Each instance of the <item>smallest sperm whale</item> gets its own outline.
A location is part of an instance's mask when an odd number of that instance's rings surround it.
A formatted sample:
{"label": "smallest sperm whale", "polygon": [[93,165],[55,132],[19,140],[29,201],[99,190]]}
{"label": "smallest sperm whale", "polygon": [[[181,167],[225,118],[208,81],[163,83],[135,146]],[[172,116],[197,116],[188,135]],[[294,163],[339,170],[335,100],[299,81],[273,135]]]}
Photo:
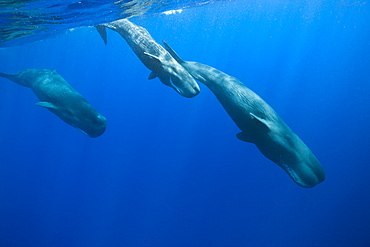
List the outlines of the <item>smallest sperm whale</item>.
{"label": "smallest sperm whale", "polygon": [[200,93],[200,88],[193,78],[161,45],[156,42],[146,29],[135,24],[126,19],[122,19],[113,22],[99,25],[96,28],[106,44],[107,40],[105,27],[109,28],[119,33],[127,42],[137,56],[146,67],[153,72],[149,75],[149,79],[159,78],[162,83],[171,87],[181,95],[188,98],[193,97]]}
{"label": "smallest sperm whale", "polygon": [[0,73],[0,77],[6,78],[20,85],[31,88],[40,101],[36,105],[46,108],[55,114],[65,122],[70,125],[78,129],[89,136],[93,138],[97,137],[104,133],[106,126],[106,118],[90,105],[85,98],[74,89],[71,85],[66,82],[64,78],[53,69],[24,69],[15,74],[10,74]]}
{"label": "smallest sperm whale", "polygon": [[164,42],[166,48],[177,61],[196,79],[205,85],[212,91],[228,114],[239,128],[243,132],[237,133],[237,138],[246,142],[254,143],[263,155],[281,167],[291,178],[295,183],[303,187],[309,188],[314,186],[325,180],[325,173],[320,163],[311,151],[305,144],[286,124],[272,108],[265,101],[236,78],[229,75],[210,66],[196,62],[183,61],[169,45]]}

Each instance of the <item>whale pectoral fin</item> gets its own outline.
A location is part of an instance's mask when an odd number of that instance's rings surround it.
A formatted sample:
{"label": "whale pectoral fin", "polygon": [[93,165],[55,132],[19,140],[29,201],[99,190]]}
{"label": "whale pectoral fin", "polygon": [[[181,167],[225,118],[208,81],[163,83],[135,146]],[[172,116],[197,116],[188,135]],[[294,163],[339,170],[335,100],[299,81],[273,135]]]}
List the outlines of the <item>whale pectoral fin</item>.
{"label": "whale pectoral fin", "polygon": [[159,76],[154,72],[155,71],[162,71],[163,69],[163,64],[160,58],[156,56],[146,52],[142,53],[149,59],[151,60],[151,62],[154,66],[153,65],[154,70],[150,74],[148,78],[148,80],[154,79],[155,78]]}
{"label": "whale pectoral fin", "polygon": [[244,132],[239,132],[241,133],[237,133],[236,137],[240,140],[245,142],[254,143],[252,140],[252,139],[248,134]]}
{"label": "whale pectoral fin", "polygon": [[148,80],[151,80],[156,78],[157,77],[156,73],[152,72],[151,72],[148,78]]}
{"label": "whale pectoral fin", "polygon": [[49,102],[42,101],[37,103],[36,104],[36,105],[47,108],[48,109],[56,109],[57,107],[53,104]]}
{"label": "whale pectoral fin", "polygon": [[270,130],[270,126],[267,120],[261,118],[252,113],[250,113],[251,118],[257,122],[259,126],[262,126],[260,127],[266,129],[266,131]]}
{"label": "whale pectoral fin", "polygon": [[144,55],[150,57],[152,59],[153,59],[162,64],[161,59],[158,57],[149,53],[145,52],[144,51]]}

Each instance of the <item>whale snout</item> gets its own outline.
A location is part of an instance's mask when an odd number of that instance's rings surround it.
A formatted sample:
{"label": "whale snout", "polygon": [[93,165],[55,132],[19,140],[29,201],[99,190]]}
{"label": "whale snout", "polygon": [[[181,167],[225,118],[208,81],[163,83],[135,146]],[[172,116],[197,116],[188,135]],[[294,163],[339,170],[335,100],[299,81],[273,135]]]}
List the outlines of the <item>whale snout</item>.
{"label": "whale snout", "polygon": [[318,172],[311,169],[309,169],[304,165],[301,164],[300,167],[299,171],[295,171],[293,170],[287,171],[288,175],[293,179],[293,181],[302,187],[307,188],[311,188],[324,181],[325,179],[325,174],[323,171]]}
{"label": "whale snout", "polygon": [[106,128],[106,122],[107,122],[105,117],[100,114],[96,117],[95,121],[89,126],[91,127],[87,135],[93,138],[95,138],[101,135],[105,132]]}
{"label": "whale snout", "polygon": [[75,127],[82,132],[88,136],[92,138],[95,138],[101,135],[105,132],[106,128],[106,123],[107,121],[105,117],[100,114],[98,114],[93,117],[77,118],[74,123],[70,124]]}
{"label": "whale snout", "polygon": [[287,174],[291,177],[293,181],[302,187],[307,188],[311,188],[324,181],[325,179],[325,173],[321,165],[314,155],[311,152],[310,157],[305,157],[305,159],[293,164],[284,164],[280,166],[287,172]]}
{"label": "whale snout", "polygon": [[[321,164],[312,152],[296,134],[287,128],[275,128],[269,128],[270,132],[268,138],[259,140],[256,144],[263,155],[278,165],[284,170],[295,183],[304,188],[311,188],[324,181],[325,179],[325,173]],[[271,136],[271,132],[275,132],[275,134]]]}

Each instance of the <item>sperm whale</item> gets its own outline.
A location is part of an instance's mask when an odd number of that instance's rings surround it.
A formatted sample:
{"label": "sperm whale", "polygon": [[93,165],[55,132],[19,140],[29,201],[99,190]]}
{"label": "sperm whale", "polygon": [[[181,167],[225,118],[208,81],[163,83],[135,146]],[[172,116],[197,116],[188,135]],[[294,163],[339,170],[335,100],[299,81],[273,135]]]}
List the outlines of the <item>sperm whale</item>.
{"label": "sperm whale", "polygon": [[212,91],[228,114],[242,132],[237,134],[237,138],[246,142],[254,143],[263,155],[281,167],[291,178],[296,183],[302,187],[309,188],[314,186],[325,180],[325,173],[323,167],[312,152],[306,145],[287,125],[272,108],[259,96],[247,87],[235,77],[230,76],[225,73],[210,66],[196,62],[185,61],[180,58],[176,53],[168,44],[164,42],[166,48],[175,59],[197,80],[205,85]]}

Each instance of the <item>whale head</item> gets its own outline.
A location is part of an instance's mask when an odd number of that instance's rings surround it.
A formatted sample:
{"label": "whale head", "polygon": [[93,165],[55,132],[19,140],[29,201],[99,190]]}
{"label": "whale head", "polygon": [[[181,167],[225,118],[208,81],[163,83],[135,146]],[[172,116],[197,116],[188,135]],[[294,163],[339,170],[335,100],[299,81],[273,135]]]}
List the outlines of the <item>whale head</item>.
{"label": "whale head", "polygon": [[199,94],[200,90],[199,86],[195,81],[193,77],[180,65],[176,66],[172,66],[165,69],[169,75],[170,82],[170,86],[176,90],[179,94],[185,97],[190,98],[195,96]]}
{"label": "whale head", "polygon": [[42,101],[35,104],[46,108],[55,114],[65,122],[70,125],[76,128],[90,137],[94,138],[100,136],[105,132],[107,119],[102,115],[94,108],[84,99],[79,97],[79,101],[69,102],[71,104],[58,105],[48,102]]}
{"label": "whale head", "polygon": [[302,187],[307,188],[311,188],[325,180],[325,173],[320,163],[313,153],[297,135],[286,126],[287,129],[272,130],[267,134],[267,138],[263,140],[259,140],[256,144],[259,150],[268,158],[278,165],[290,176],[293,181]]}
{"label": "whale head", "polygon": [[157,76],[163,84],[168,86],[174,89],[178,93],[184,97],[191,98],[199,94],[200,90],[199,85],[195,81],[193,77],[180,65],[176,66],[163,66],[160,72],[155,73],[153,72],[150,74],[149,79],[153,79]]}
{"label": "whale head", "polygon": [[307,188],[311,188],[325,180],[325,173],[319,161],[312,152],[296,134],[292,133],[289,137],[283,137],[279,136],[276,140],[279,151],[280,149],[280,154],[277,159],[276,163],[285,170],[287,174],[291,177],[294,182],[303,187]]}
{"label": "whale head", "polygon": [[77,109],[66,111],[68,112],[63,112],[64,116],[68,121],[64,120],[90,137],[94,138],[100,136],[105,132],[107,122],[106,118],[97,111],[89,104],[84,107],[81,107]]}
{"label": "whale head", "polygon": [[184,67],[182,67],[169,53],[167,59],[160,58],[144,51],[143,56],[145,61],[150,61],[151,66],[153,70],[148,79],[153,79],[158,77],[162,83],[173,88],[177,92],[181,95],[185,97],[190,98],[195,96],[199,94],[200,90],[199,86],[194,79]]}
{"label": "whale head", "polygon": [[88,116],[83,116],[85,117],[79,119],[74,126],[81,131],[90,137],[94,138],[99,136],[103,134],[105,132],[106,128],[106,118],[99,113]]}
{"label": "whale head", "polygon": [[312,152],[300,138],[278,117],[272,118],[269,120],[259,117],[252,113],[250,115],[252,122],[249,127],[254,130],[251,132],[242,132],[237,134],[237,138],[243,141],[254,143],[264,156],[280,166],[291,178],[295,183],[305,188],[311,188],[325,180],[325,173],[320,163]]}

